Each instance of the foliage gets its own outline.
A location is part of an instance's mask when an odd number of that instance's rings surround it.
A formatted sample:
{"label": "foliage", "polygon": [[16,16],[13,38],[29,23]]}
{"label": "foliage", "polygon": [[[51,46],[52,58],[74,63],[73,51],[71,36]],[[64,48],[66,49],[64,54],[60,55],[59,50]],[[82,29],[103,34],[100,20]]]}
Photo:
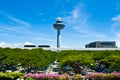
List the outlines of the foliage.
{"label": "foliage", "polygon": [[51,62],[55,60],[55,56],[56,56],[55,52],[44,50],[40,48],[32,49],[31,50],[27,49],[21,49],[17,48],[13,49],[7,48],[0,48],[0,60],[2,64],[10,64],[18,66],[16,65],[21,64],[21,66],[26,67],[38,68],[43,67],[47,67]]}
{"label": "foliage", "polygon": [[107,65],[108,69],[112,70],[113,71],[120,71],[120,56],[116,55],[112,55],[110,56],[109,56],[101,60],[101,63]]}
{"label": "foliage", "polygon": [[118,71],[116,72],[120,71],[120,56],[117,60],[116,58],[116,61],[113,62],[109,68],[109,69],[113,71]]}
{"label": "foliage", "polygon": [[[58,55],[58,57],[57,57],[62,67],[63,66],[70,65],[72,68],[77,69],[78,65],[79,63],[79,65],[85,67],[83,66],[87,66],[93,69],[95,69],[96,66],[100,66],[102,64],[106,65],[106,68],[111,70],[112,71],[120,71],[120,66],[119,68],[120,64],[119,62],[120,60],[120,51],[116,50],[111,51],[113,50],[107,51],[109,50],[101,51],[86,51],[70,50],[66,51],[68,50],[64,51],[61,51]],[[97,64],[95,63],[99,63],[99,65]]]}
{"label": "foliage", "polygon": [[18,66],[18,64],[22,64],[20,65],[25,68],[29,68],[30,67],[39,69],[40,68],[44,68],[46,67],[51,63],[57,59],[62,67],[69,65],[75,70],[75,69],[77,70],[81,65],[82,67],[87,66],[91,68],[94,67],[98,66],[96,64],[96,62],[97,62],[101,64],[105,64],[107,69],[110,69],[112,71],[120,71],[120,66],[119,68],[120,64],[119,62],[120,60],[120,52],[119,50],[115,50],[111,51],[113,50],[108,51],[110,50],[100,51],[87,51],[71,50],[61,51],[57,54],[56,52],[40,49],[42,48],[37,48],[29,50],[30,49],[21,49],[17,48],[13,49],[7,48],[0,48],[0,70],[2,69],[1,66],[1,64],[6,66],[4,67],[8,69],[10,66],[11,65]]}
{"label": "foliage", "polygon": [[61,64],[61,65],[65,66],[66,65],[73,64],[73,66],[75,62],[77,62],[81,65],[89,65],[94,63],[94,61],[92,57],[93,56],[88,55],[87,52],[79,51],[72,51],[70,52],[69,50],[67,54],[67,50],[64,55],[64,52],[59,53],[58,56],[62,57],[60,58],[59,59],[59,60]]}
{"label": "foliage", "polygon": [[0,80],[16,80],[18,78],[23,78],[23,74],[18,72],[5,72],[7,73],[0,72]]}

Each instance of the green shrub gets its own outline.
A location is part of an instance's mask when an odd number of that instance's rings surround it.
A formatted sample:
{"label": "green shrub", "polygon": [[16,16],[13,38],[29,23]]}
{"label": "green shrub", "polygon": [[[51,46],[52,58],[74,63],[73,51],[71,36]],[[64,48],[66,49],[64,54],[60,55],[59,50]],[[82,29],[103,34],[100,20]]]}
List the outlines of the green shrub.
{"label": "green shrub", "polygon": [[16,80],[18,78],[22,78],[23,76],[23,74],[19,72],[5,72],[7,73],[0,72],[0,80]]}

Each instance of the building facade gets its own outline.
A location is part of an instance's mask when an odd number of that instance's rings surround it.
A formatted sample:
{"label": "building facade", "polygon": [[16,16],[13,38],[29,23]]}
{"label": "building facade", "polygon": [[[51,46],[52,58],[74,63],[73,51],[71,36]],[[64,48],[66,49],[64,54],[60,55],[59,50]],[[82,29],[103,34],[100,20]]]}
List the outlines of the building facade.
{"label": "building facade", "polygon": [[96,42],[92,42],[90,43],[85,45],[85,48],[116,48],[116,42],[114,41],[94,41]]}

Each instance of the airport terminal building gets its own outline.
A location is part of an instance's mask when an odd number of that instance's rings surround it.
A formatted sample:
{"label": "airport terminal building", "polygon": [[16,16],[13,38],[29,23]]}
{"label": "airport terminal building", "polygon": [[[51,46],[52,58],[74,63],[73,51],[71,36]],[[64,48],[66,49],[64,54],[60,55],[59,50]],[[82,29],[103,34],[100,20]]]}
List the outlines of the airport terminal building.
{"label": "airport terminal building", "polygon": [[116,42],[114,41],[94,41],[96,42],[92,42],[90,43],[85,45],[85,48],[116,48]]}

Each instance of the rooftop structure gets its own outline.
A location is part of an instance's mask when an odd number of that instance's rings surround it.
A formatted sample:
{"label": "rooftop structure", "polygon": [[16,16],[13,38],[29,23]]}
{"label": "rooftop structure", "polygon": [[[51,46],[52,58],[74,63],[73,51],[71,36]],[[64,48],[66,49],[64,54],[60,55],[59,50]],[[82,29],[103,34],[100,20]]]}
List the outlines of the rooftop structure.
{"label": "rooftop structure", "polygon": [[85,45],[85,48],[116,48],[116,42],[114,41],[94,41],[96,42],[92,42],[90,43]]}
{"label": "rooftop structure", "polygon": [[33,45],[24,45],[24,47],[29,48],[33,48],[31,47],[36,48],[38,47],[39,48],[50,48],[50,46],[48,45],[37,45],[39,46]]}
{"label": "rooftop structure", "polygon": [[36,47],[36,45],[24,45],[24,47]]}
{"label": "rooftop structure", "polygon": [[48,45],[38,45],[38,47],[43,48],[50,48],[50,46]]}

